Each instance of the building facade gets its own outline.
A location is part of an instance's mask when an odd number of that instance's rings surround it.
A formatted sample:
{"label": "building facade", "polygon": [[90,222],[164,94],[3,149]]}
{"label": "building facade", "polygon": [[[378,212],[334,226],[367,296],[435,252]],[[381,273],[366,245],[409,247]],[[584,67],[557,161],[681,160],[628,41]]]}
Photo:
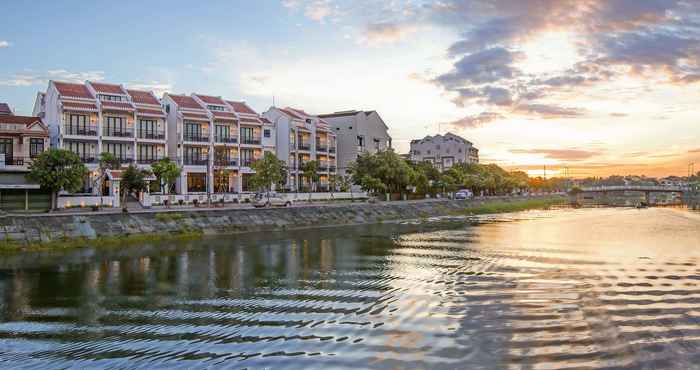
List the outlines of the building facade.
{"label": "building facade", "polygon": [[171,138],[168,143],[168,152],[171,157],[177,158],[183,169],[180,180],[176,186],[176,191],[181,194],[224,193],[239,193],[249,191],[248,179],[254,172],[251,167],[253,162],[261,158],[266,144],[269,150],[274,151],[274,143],[263,139],[264,132],[274,132],[256,112],[243,102],[226,101],[220,97],[200,94],[185,95],[165,94],[162,101],[167,113],[168,129]]}
{"label": "building facade", "polygon": [[132,164],[148,168],[152,163],[166,155],[167,133],[165,123],[165,113],[162,109],[158,100],[152,92],[127,89],[120,85],[87,81],[83,84],[50,81],[46,92],[38,94],[34,109],[35,114],[41,116],[49,129],[52,147],[67,149],[77,154],[90,171],[82,192],[96,194],[112,193],[110,182],[96,183],[100,175],[97,171],[100,154],[107,152],[113,155],[125,166]]}
{"label": "building facade", "polygon": [[440,171],[448,169],[454,165],[460,163],[474,164],[479,163],[478,149],[469,141],[461,137],[451,133],[443,135],[427,136],[422,139],[413,140],[410,144],[410,159],[415,162],[421,162],[426,161],[431,163]]}
{"label": "building facade", "polygon": [[367,152],[371,154],[392,148],[392,139],[389,133],[388,127],[376,111],[357,111],[353,110],[320,115],[318,116],[328,122],[337,137],[338,147],[337,159],[338,165],[338,173],[343,176],[347,174],[347,169],[352,162],[361,154]]}
{"label": "building facade", "polygon": [[276,151],[278,159],[284,161],[288,170],[287,189],[296,191],[311,187],[308,179],[304,179],[301,170],[305,162],[314,160],[319,162],[319,173],[318,190],[328,190],[330,182],[330,177],[337,174],[337,139],[328,122],[322,118],[307,113],[300,109],[272,107],[262,115],[276,128]]}

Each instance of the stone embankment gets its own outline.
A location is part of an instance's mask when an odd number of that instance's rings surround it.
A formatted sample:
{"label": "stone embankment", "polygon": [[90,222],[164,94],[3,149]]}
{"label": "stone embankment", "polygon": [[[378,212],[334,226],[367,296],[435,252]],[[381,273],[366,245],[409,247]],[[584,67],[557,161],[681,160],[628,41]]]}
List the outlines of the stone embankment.
{"label": "stone embankment", "polygon": [[378,223],[389,221],[474,213],[485,213],[538,208],[566,201],[561,195],[548,197],[510,198],[504,197],[463,201],[441,200],[412,201],[384,203],[347,203],[343,204],[263,209],[215,209],[140,213],[15,216],[0,217],[0,250],[21,250],[39,247],[61,247],[98,245],[102,242],[122,243],[130,241],[193,237],[204,235],[229,234],[253,232],[280,231],[305,228]]}

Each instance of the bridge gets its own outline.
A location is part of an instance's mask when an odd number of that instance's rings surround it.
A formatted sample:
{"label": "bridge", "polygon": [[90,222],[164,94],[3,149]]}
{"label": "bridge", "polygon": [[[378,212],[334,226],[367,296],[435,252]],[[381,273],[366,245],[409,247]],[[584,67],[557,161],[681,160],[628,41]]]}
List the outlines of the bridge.
{"label": "bridge", "polygon": [[691,191],[688,187],[674,186],[636,185],[623,185],[619,186],[607,186],[585,187],[581,188],[582,191],[588,193],[624,192],[629,191],[649,193],[683,193]]}

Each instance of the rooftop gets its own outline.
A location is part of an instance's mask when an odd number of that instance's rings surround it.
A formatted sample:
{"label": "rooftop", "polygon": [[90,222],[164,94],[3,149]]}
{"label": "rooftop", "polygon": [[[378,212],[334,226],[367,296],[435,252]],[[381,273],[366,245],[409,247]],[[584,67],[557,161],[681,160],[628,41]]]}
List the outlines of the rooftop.
{"label": "rooftop", "polygon": [[84,84],[69,83],[65,82],[53,81],[54,85],[57,89],[60,95],[64,97],[69,97],[89,99],[94,99],[94,97],[88,89]]}
{"label": "rooftop", "polygon": [[180,108],[195,109],[202,110],[204,109],[195,99],[190,96],[182,95],[175,95],[167,94]]}
{"label": "rooftop", "polygon": [[0,115],[10,115],[12,114],[12,110],[11,109],[7,103],[0,103]]}
{"label": "rooftop", "polygon": [[94,88],[96,92],[100,93],[111,94],[115,94],[124,95],[125,93],[120,85],[104,83],[92,82],[88,83]]}
{"label": "rooftop", "polygon": [[134,103],[141,104],[160,105],[160,103],[156,97],[151,93],[147,91],[137,90],[132,90],[130,89],[126,91],[131,97]]}
{"label": "rooftop", "polygon": [[37,117],[27,116],[1,115],[0,118],[0,124],[23,124],[28,126],[37,122],[42,122],[41,118]]}
{"label": "rooftop", "polygon": [[222,98],[220,97],[205,95],[197,94],[193,94],[196,96],[205,103],[207,104],[220,105],[225,106],[226,104]]}
{"label": "rooftop", "polygon": [[247,114],[258,115],[258,113],[256,112],[251,108],[244,102],[231,101],[227,101],[233,108],[237,113]]}

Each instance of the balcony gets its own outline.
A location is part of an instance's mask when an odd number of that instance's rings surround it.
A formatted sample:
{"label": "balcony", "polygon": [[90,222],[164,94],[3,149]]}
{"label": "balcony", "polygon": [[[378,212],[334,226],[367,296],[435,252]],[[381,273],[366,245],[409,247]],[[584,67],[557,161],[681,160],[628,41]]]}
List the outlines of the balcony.
{"label": "balcony", "polygon": [[82,162],[85,164],[94,164],[98,162],[97,158],[96,158],[95,154],[89,154],[85,153],[87,154],[77,154]]}
{"label": "balcony", "polygon": [[260,145],[261,143],[261,138],[259,137],[247,137],[249,138],[243,137],[241,140],[241,144],[254,145]]}
{"label": "balcony", "polygon": [[64,125],[64,135],[91,136],[97,137],[98,130],[96,125],[80,125],[82,126]]}
{"label": "balcony", "polygon": [[184,141],[193,142],[209,142],[209,135],[205,136],[201,134],[184,134],[183,137]]}
{"label": "balcony", "polygon": [[139,130],[138,133],[138,138],[142,139],[161,140],[165,140],[165,131],[163,130]]}
{"label": "balcony", "polygon": [[336,148],[334,147],[330,147],[328,150],[329,153],[334,154],[336,153]]}
{"label": "balcony", "polygon": [[297,146],[298,150],[310,151],[311,147],[312,146],[308,143],[303,143],[299,142]]}
{"label": "balcony", "polygon": [[237,137],[229,136],[215,136],[215,142],[218,143],[230,144],[234,144],[238,142],[238,138]]}
{"label": "balcony", "polygon": [[328,164],[326,163],[319,163],[318,170],[322,172],[326,172],[328,169]]}
{"label": "balcony", "polygon": [[215,164],[216,166],[225,167],[233,167],[237,166],[237,160],[233,159],[230,159],[225,158],[221,159],[215,160]]}
{"label": "balcony", "polygon": [[328,146],[322,145],[318,143],[317,143],[316,147],[316,151],[318,152],[322,152],[324,153],[328,152]]}
{"label": "balcony", "polygon": [[106,136],[112,137],[129,138],[133,138],[134,132],[133,134],[133,129],[127,128],[121,128],[105,127],[103,130],[103,135]]}
{"label": "balcony", "polygon": [[157,156],[155,157],[150,157],[142,158],[138,158],[137,161],[138,164],[149,165],[157,162],[163,159],[165,157],[161,156]]}
{"label": "balcony", "polygon": [[261,158],[256,158],[252,159],[242,159],[241,162],[241,166],[244,167],[251,167],[253,163],[254,163],[260,159]]}
{"label": "balcony", "polygon": [[183,161],[185,165],[189,165],[204,166],[208,165],[208,156],[201,156],[199,157],[195,156],[193,157],[185,156]]}
{"label": "balcony", "polygon": [[122,165],[127,164],[131,164],[134,162],[133,158],[129,157],[114,156],[116,157],[116,158]]}
{"label": "balcony", "polygon": [[336,172],[336,167],[335,165],[331,165],[330,167],[329,165],[329,172],[333,173]]}

